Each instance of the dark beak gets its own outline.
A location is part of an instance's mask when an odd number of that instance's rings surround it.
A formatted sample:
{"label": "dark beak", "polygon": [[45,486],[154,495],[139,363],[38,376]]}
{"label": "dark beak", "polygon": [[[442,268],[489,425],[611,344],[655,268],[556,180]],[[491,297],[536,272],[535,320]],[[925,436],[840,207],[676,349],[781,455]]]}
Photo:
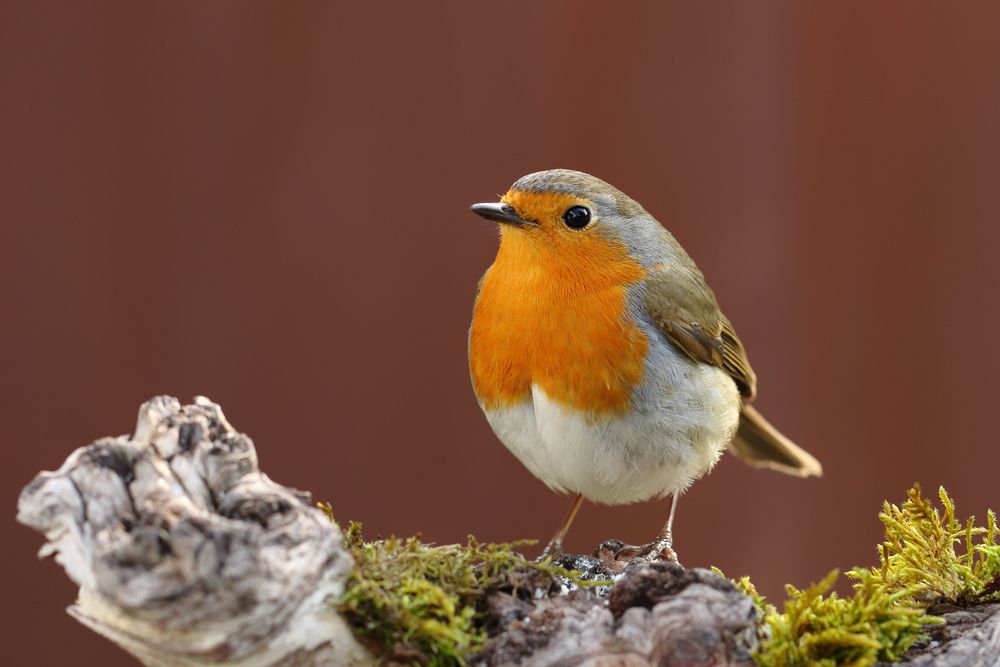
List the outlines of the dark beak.
{"label": "dark beak", "polygon": [[520,218],[514,208],[508,205],[499,203],[477,203],[470,207],[473,212],[488,220],[500,223],[521,226],[533,225],[536,223]]}

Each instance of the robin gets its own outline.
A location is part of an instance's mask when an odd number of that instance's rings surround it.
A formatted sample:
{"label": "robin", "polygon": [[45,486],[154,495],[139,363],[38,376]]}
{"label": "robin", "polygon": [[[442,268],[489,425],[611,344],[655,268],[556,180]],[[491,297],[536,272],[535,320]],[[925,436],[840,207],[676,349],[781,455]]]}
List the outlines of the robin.
{"label": "robin", "polygon": [[726,447],[745,462],[798,476],[822,475],[821,463],[771,426],[752,406],[757,382],[742,345],[697,266],[669,232],[631,198],[600,179],[578,171],[557,169],[533,173],[518,179],[498,203],[474,204],[471,211],[499,225],[501,240],[496,259],[480,281],[469,337],[469,362],[475,394],[495,434],[532,473],[555,491],[577,494],[569,511],[542,555],[562,555],[562,543],[584,498],[603,504],[626,504],[672,495],[671,507],[664,527],[648,545],[622,545],[612,553],[616,562],[638,558],[674,560],[672,525],[679,495],[694,481],[710,471]]}

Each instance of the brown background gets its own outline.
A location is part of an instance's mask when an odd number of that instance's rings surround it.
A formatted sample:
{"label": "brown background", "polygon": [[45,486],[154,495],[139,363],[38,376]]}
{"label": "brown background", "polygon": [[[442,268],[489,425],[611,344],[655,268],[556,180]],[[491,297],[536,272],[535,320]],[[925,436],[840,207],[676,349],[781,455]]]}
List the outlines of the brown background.
{"label": "brown background", "polygon": [[[75,590],[53,563],[34,560],[40,537],[13,523],[16,495],[38,470],[56,467],[71,449],[101,435],[130,431],[138,404],[156,393],[211,396],[255,442],[268,474],[332,502],[340,517],[363,520],[371,533],[422,533],[429,540],[547,538],[568,503],[534,480],[494,438],[471,396],[464,353],[474,286],[495,252],[496,234],[465,207],[495,197],[522,173],[561,165],[590,171],[627,190],[672,230],[703,268],[748,348],[760,379],[761,409],[826,463],[825,479],[805,482],[751,470],[728,458],[682,500],[676,527],[679,551],[688,565],[716,564],[732,575],[750,573],[765,592],[778,596],[784,580],[805,585],[833,568],[873,562],[880,530],[876,514],[883,497],[899,498],[913,480],[950,487],[967,513],[1000,505],[996,487],[997,254],[1000,236],[1000,8],[975,2],[920,10],[915,3],[514,3],[250,4],[7,3],[0,6],[0,247],[2,255],[2,375],[5,604],[0,606],[6,664],[132,664],[124,655],[64,616]],[[664,502],[623,508],[585,507],[568,546],[587,551],[604,537],[642,541],[660,524]]]}

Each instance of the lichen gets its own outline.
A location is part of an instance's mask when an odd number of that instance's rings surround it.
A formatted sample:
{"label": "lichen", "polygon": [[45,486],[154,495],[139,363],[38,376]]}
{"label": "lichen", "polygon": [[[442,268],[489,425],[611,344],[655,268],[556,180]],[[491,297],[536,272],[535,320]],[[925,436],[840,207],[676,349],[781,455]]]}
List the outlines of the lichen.
{"label": "lichen", "polygon": [[[515,553],[516,549],[532,543],[528,541],[494,544],[481,543],[470,536],[466,544],[434,546],[423,543],[418,536],[364,541],[360,524],[352,523],[343,531],[345,545],[356,563],[344,593],[335,606],[351,624],[358,636],[385,659],[434,666],[465,665],[464,657],[482,647],[488,638],[484,612],[487,596],[493,592],[502,591],[527,598],[567,586],[586,586],[577,573],[552,564],[548,559],[538,562],[530,561]],[[329,505],[320,505],[333,520]]]}
{"label": "lichen", "polygon": [[[788,598],[781,613],[763,599],[746,576],[735,583],[757,603],[761,615],[764,638],[754,660],[763,667],[854,665],[864,667],[880,661],[897,662],[924,633],[925,627],[942,621],[926,612],[929,606],[943,601],[966,606],[1000,598],[1000,548],[996,546],[997,529],[995,513],[988,511],[986,528],[976,526],[973,516],[961,523],[956,519],[953,501],[943,488],[938,491],[943,513],[922,496],[919,485],[913,485],[901,507],[885,502],[880,517],[885,529],[885,540],[879,547],[880,567],[856,568],[847,573],[855,582],[853,596],[843,598],[828,592],[838,577],[837,570],[803,591],[788,585]],[[960,553],[954,549],[957,544],[964,545]]]}

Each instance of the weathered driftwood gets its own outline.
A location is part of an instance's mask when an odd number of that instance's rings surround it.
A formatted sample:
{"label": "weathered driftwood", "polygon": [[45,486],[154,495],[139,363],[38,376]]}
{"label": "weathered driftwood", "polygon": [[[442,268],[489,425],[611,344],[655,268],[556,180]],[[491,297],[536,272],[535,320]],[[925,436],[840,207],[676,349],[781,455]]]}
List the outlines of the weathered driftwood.
{"label": "weathered driftwood", "polygon": [[[259,471],[251,439],[232,430],[218,406],[203,398],[183,408],[174,398],[159,397],[141,406],[135,435],[101,440],[75,451],[58,471],[40,474],[21,494],[18,519],[46,534],[42,555],[54,554],[81,590],[70,614],[150,665],[175,666],[224,664],[256,667],[367,664],[378,659],[359,643],[335,609],[353,565],[335,525],[309,504],[307,495],[276,484]],[[602,594],[581,590],[528,601],[497,592],[486,601],[493,639],[469,661],[474,664],[587,665],[752,665],[750,655],[759,640],[753,603],[717,574],[659,563],[632,566]],[[958,616],[912,655],[919,665],[1000,665],[1000,610],[984,607],[977,612],[951,611]],[[582,557],[574,565],[599,569],[599,561]]]}
{"label": "weathered driftwood", "polygon": [[335,526],[300,493],[276,484],[259,471],[251,439],[232,430],[218,406],[203,398],[182,408],[176,399],[161,396],[142,405],[134,435],[100,440],[73,453],[58,471],[40,474],[21,494],[18,520],[43,532],[48,541],[41,554],[53,554],[81,589],[70,614],[152,666],[228,664],[245,666],[355,664],[369,658],[341,618],[330,611],[331,602],[341,594],[352,564]]}

